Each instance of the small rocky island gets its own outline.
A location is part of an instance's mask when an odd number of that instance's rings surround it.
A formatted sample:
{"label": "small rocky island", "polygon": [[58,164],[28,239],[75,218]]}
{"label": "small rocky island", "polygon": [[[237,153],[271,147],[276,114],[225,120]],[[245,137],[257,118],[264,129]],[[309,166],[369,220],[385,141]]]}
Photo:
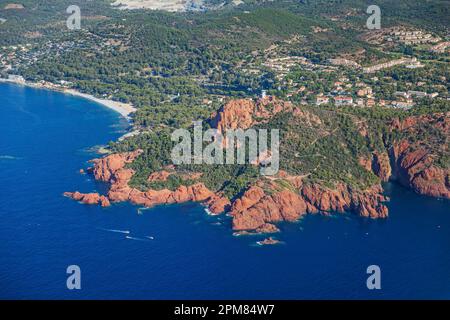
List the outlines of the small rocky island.
{"label": "small rocky island", "polygon": [[267,238],[261,241],[258,241],[257,244],[261,246],[268,245],[273,245],[281,243],[279,240],[272,238],[274,237],[271,237]]}

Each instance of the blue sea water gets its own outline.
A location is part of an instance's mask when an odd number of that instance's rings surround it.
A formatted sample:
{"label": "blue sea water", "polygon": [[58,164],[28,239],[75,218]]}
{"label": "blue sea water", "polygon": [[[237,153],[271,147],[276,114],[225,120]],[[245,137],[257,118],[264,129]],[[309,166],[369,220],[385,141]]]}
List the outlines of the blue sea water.
{"label": "blue sea water", "polygon": [[[91,176],[79,174],[78,169],[87,167],[87,161],[97,156],[90,148],[118,138],[128,126],[127,122],[114,112],[86,100],[53,92],[5,84],[0,84],[0,299],[314,299],[333,299],[450,298],[450,202],[420,196],[393,184],[386,185],[386,192],[391,198],[389,219],[376,221],[345,215],[329,217],[308,215],[301,222],[281,225],[282,233],[276,236],[285,244],[261,247],[255,244],[262,236],[232,237],[229,218],[207,216],[201,206],[193,203],[140,210],[135,206],[125,203],[106,208],[82,205],[62,196],[64,191],[104,192],[107,186],[92,180]],[[66,267],[77,264],[81,269],[81,290],[68,290],[66,286]],[[376,264],[381,268],[381,290],[367,290],[367,266]]]}

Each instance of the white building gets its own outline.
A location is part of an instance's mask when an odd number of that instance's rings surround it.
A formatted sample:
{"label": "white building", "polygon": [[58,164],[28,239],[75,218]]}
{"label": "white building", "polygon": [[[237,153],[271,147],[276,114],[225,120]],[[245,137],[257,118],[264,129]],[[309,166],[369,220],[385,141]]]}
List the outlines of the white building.
{"label": "white building", "polygon": [[25,79],[22,76],[18,75],[8,75],[8,80],[19,83],[25,83]]}

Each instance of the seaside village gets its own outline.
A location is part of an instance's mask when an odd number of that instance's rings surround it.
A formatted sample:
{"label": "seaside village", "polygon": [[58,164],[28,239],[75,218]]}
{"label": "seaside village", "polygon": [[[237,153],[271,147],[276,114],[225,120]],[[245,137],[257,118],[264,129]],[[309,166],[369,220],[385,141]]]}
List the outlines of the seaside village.
{"label": "seaside village", "polygon": [[[404,67],[410,69],[421,68],[424,66],[415,58],[403,58],[394,60],[368,67],[362,68],[354,62],[343,59],[329,59],[329,65],[320,65],[309,62],[306,58],[300,57],[284,57],[282,58],[270,59],[264,65],[276,72],[277,77],[284,86],[289,88],[286,97],[291,98],[297,96],[301,97],[300,104],[314,104],[318,106],[329,104],[338,107],[342,106],[371,107],[378,106],[394,108],[409,109],[413,107],[419,100],[426,98],[431,99],[440,98],[449,100],[450,98],[442,96],[437,91],[429,92],[417,90],[394,91],[393,95],[390,95],[391,99],[376,94],[376,89],[380,80],[392,88],[397,88],[397,81],[390,77],[384,77],[381,79],[373,74],[377,71],[403,65]],[[322,90],[316,90],[308,88],[308,84],[302,82],[303,78],[296,82],[289,78],[289,74],[293,68],[299,68],[300,65],[301,70],[311,71],[315,71],[318,75],[322,74],[333,73],[341,75],[330,86],[324,85]],[[359,70],[361,75],[359,77],[357,72],[353,73],[353,79],[345,75],[339,67],[350,67],[355,67]],[[414,84],[405,83],[413,87],[421,87],[426,85],[425,81],[420,81]],[[267,93],[263,90],[262,96],[264,97]]]}
{"label": "seaside village", "polygon": [[[423,99],[443,99],[450,100],[446,84],[449,80],[442,77],[438,81],[426,78],[414,83],[396,80],[386,72],[396,68],[401,71],[425,68],[425,63],[414,57],[403,55],[394,55],[398,58],[384,58],[378,63],[363,66],[347,57],[338,57],[322,62],[314,62],[302,56],[292,56],[286,55],[282,44],[273,44],[263,52],[256,52],[250,60],[243,59],[238,66],[242,73],[249,76],[257,77],[269,72],[274,73],[278,86],[278,90],[284,92],[284,98],[303,104],[364,107],[381,107],[407,109],[411,108]],[[77,43],[69,41],[57,44],[50,41],[39,47],[29,44],[16,46],[2,47],[0,51],[0,80],[25,84],[25,79],[20,75],[16,74],[18,67],[25,67],[31,65],[52,52],[63,53],[66,49],[83,48],[84,43]],[[408,30],[401,27],[397,27],[364,34],[364,41],[386,48],[395,44],[416,45],[426,45],[427,51],[438,54],[448,55],[450,42],[419,30]],[[71,83],[61,79],[53,83],[42,81],[33,85],[54,89],[62,89],[70,87]],[[303,36],[297,36],[289,40],[283,42],[290,45],[300,40]],[[112,45],[108,42],[97,43],[98,49],[101,50]],[[325,32],[326,30],[316,27],[313,32]],[[218,95],[219,101],[224,101],[225,95]],[[264,96],[268,93],[263,89],[261,94]],[[207,80],[202,85],[209,86]]]}
{"label": "seaside village", "polygon": [[[338,57],[329,59],[325,62],[315,62],[302,56],[289,56],[282,53],[290,50],[283,50],[283,44],[272,46],[265,50],[262,63],[251,63],[242,66],[242,70],[249,75],[261,75],[261,68],[267,69],[275,74],[277,80],[280,85],[278,89],[285,91],[287,97],[303,104],[364,107],[380,107],[409,109],[418,104],[425,99],[450,99],[447,88],[448,79],[442,76],[437,81],[429,77],[432,72],[428,73],[429,61],[421,61],[416,57],[396,53],[390,54],[376,62],[362,65],[348,57]],[[367,42],[378,46],[385,52],[390,52],[393,46],[405,45],[410,46],[421,46],[419,50],[440,56],[447,56],[450,48],[450,42],[420,30],[408,29],[404,27],[393,27],[369,32],[363,35],[362,39]],[[425,71],[426,76],[414,83],[402,80],[398,80],[389,72],[395,70],[404,73],[412,72],[416,69]],[[301,43],[302,36],[284,42],[291,44],[297,42]],[[328,31],[315,26],[314,33]],[[364,56],[364,50],[355,56]],[[267,93],[263,91],[263,97]]]}

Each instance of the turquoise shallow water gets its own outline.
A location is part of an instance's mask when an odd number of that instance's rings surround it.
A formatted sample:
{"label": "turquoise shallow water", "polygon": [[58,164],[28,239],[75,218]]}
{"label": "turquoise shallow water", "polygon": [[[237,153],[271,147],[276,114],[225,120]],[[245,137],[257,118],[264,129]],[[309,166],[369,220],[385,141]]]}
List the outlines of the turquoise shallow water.
{"label": "turquoise shallow water", "polygon": [[[86,160],[98,156],[90,151],[91,147],[118,138],[129,125],[115,113],[86,100],[48,91],[0,84],[0,273],[0,298],[75,299],[89,298],[100,299],[209,299],[224,298],[245,299],[380,298],[450,298],[450,203],[446,201],[419,196],[396,185],[387,184],[387,193],[393,198],[389,205],[391,218],[381,221],[374,221],[346,215],[336,217],[308,216],[298,223],[281,225],[282,233],[276,236],[285,244],[269,247],[259,247],[254,243],[262,237],[232,237],[228,217],[208,217],[200,205],[191,203],[139,211],[137,206],[120,204],[107,208],[81,205],[62,196],[63,191],[105,191],[105,185],[94,181],[88,176],[79,174],[78,170],[87,166]],[[66,288],[66,267],[73,264],[80,265],[82,290],[72,292]],[[366,267],[373,264],[380,265],[382,290],[370,292],[366,287]],[[129,231],[128,235],[110,230]]]}

